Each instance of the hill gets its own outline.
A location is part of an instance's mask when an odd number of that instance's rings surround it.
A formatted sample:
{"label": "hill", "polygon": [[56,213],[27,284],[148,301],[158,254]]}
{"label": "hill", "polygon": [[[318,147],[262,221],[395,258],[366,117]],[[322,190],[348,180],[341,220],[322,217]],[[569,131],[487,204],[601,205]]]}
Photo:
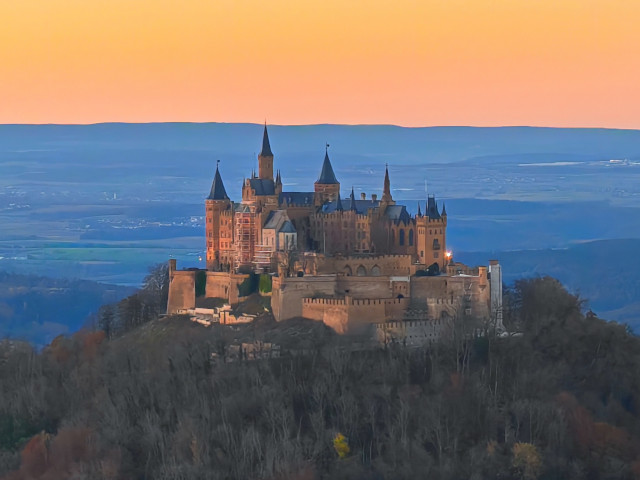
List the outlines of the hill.
{"label": "hill", "polygon": [[[640,341],[623,327],[580,313],[580,302],[551,278],[516,281],[505,322],[521,334],[507,337],[454,335],[428,348],[353,349],[322,326],[301,320],[278,325],[265,318],[252,327],[203,327],[176,316],[155,320],[108,341],[103,332],[81,332],[69,338],[59,338],[38,354],[25,344],[0,342],[0,477],[4,480],[71,478],[177,478],[406,479],[421,477],[442,479],[636,479],[640,473],[640,382],[636,373],[640,364]],[[278,358],[224,363],[218,353],[232,341],[274,339],[283,334],[291,341]],[[315,348],[300,348],[309,340]]]}

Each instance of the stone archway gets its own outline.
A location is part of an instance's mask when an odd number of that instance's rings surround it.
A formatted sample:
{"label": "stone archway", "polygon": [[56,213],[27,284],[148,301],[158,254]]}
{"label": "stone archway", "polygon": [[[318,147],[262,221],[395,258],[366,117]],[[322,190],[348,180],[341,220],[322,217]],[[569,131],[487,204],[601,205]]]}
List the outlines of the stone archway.
{"label": "stone archway", "polygon": [[348,265],[347,265],[343,268],[343,272],[345,276],[351,276],[353,275],[351,267]]}
{"label": "stone archway", "polygon": [[381,275],[381,271],[379,266],[376,263],[371,269],[371,275],[374,276],[379,276]]}
{"label": "stone archway", "polygon": [[366,268],[362,265],[361,265],[357,268],[356,275],[359,276],[366,276],[367,274]]}

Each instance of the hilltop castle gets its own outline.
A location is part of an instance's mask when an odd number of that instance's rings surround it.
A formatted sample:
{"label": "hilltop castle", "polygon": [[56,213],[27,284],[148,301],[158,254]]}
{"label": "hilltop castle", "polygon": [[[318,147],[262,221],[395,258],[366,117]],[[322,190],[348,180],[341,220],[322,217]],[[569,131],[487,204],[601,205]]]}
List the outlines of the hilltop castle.
{"label": "hilltop castle", "polygon": [[[277,271],[278,257],[284,252],[294,250],[298,252],[316,252],[325,255],[410,255],[413,263],[443,271],[449,260],[446,253],[447,213],[443,205],[441,212],[433,195],[427,198],[424,215],[419,205],[417,216],[410,215],[405,206],[396,204],[392,196],[388,169],[385,170],[382,195],[380,199],[374,194],[369,198],[363,193],[357,199],[352,188],[349,198],[342,198],[340,185],[326,150],[318,178],[311,192],[284,192],[280,170],[274,175],[274,158],[265,124],[261,151],[258,157],[258,172],[245,179],[242,186],[242,203],[233,203],[228,196],[220,173],[217,167],[210,193],[206,201],[206,252],[207,271]],[[368,272],[346,270],[342,273],[349,275],[367,276]]]}
{"label": "hilltop castle", "polygon": [[277,320],[302,317],[323,321],[341,333],[375,327],[378,335],[426,340],[437,337],[445,319],[460,315],[481,319],[493,319],[498,325],[502,302],[500,265],[494,260],[488,268],[483,266],[472,268],[454,262],[446,247],[447,212],[443,203],[441,210],[432,194],[426,198],[424,214],[419,203],[416,216],[393,199],[388,168],[384,172],[382,196],[361,194],[357,199],[352,187],[348,197],[344,197],[326,149],[318,178],[310,192],[284,192],[281,171],[274,172],[274,156],[265,124],[257,170],[242,182],[242,202],[234,203],[228,195],[218,165],[209,195],[205,201],[206,271],[177,271],[175,260],[170,261],[170,285],[168,314],[195,307],[197,277],[205,279],[204,297],[224,298],[233,305],[239,302],[243,294],[242,287],[254,273],[270,276],[272,311]]}

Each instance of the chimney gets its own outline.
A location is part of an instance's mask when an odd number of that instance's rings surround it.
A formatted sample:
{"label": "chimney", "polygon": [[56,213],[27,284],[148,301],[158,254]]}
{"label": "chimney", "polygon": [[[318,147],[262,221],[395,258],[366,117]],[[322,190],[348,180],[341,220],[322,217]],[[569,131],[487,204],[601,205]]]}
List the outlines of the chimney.
{"label": "chimney", "polygon": [[361,194],[361,200],[365,200],[366,198],[366,194],[367,193],[363,192]]}
{"label": "chimney", "polygon": [[169,262],[169,271],[170,273],[176,271],[177,263],[176,259],[170,259]]}
{"label": "chimney", "polygon": [[377,199],[377,194],[372,194],[371,197],[373,201],[376,201]]}

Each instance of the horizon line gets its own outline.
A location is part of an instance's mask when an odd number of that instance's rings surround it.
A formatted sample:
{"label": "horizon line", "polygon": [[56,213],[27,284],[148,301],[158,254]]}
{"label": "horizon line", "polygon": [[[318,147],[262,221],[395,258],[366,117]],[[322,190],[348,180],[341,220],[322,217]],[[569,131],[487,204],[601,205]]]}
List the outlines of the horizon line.
{"label": "horizon line", "polygon": [[[533,124],[529,125],[472,125],[450,124],[432,125],[412,126],[388,123],[328,123],[293,124],[289,124],[267,123],[267,126],[276,127],[313,127],[332,126],[355,127],[392,127],[406,129],[451,128],[485,129],[502,128],[535,128],[540,129],[589,130],[610,130],[633,131],[640,131],[640,126],[636,128],[626,127],[582,126],[560,126],[538,125]],[[247,122],[196,121],[154,121],[142,122],[120,121],[104,121],[102,122],[80,123],[59,123],[55,122],[39,123],[0,123],[0,127],[11,126],[82,126],[119,125],[159,125],[178,124],[201,125],[253,125],[263,127],[265,123]]]}

